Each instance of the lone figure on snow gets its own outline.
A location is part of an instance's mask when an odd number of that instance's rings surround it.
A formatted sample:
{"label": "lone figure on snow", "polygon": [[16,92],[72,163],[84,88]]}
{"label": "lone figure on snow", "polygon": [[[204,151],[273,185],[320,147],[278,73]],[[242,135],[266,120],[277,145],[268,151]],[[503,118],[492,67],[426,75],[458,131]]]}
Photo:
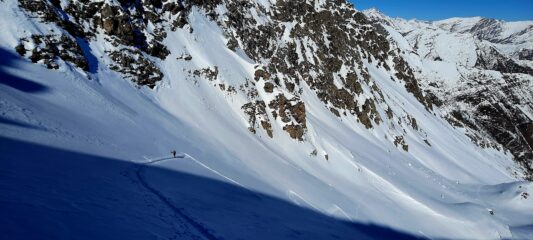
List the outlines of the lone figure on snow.
{"label": "lone figure on snow", "polygon": [[173,156],[173,158],[176,158],[176,150],[172,150],[171,153]]}

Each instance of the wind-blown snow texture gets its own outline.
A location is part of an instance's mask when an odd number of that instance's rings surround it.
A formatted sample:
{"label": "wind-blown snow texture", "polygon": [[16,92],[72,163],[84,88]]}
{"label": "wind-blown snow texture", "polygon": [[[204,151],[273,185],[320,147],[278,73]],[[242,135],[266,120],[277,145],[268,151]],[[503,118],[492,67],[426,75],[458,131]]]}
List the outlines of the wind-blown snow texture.
{"label": "wind-blown snow texture", "polygon": [[[417,54],[405,54],[410,42],[390,29],[384,31],[343,1],[125,1],[25,1],[5,0],[0,3],[0,149],[0,238],[5,239],[148,239],[373,239],[458,238],[467,239],[530,238],[533,234],[533,184],[523,180],[526,175],[511,153],[499,146],[483,148],[473,143],[468,129],[452,126],[447,119],[449,109],[435,106],[418,71],[425,68]],[[180,158],[168,158],[171,149],[178,150]]]}

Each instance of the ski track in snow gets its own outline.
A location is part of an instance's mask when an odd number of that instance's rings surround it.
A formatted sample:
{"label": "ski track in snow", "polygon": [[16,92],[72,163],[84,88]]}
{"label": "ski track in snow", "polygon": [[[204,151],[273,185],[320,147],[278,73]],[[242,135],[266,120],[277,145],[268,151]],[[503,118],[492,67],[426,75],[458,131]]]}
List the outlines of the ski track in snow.
{"label": "ski track in snow", "polygon": [[187,154],[184,154],[184,158],[185,157],[189,158],[201,166],[219,176],[239,186],[248,190],[250,190],[244,186],[236,181],[228,177],[213,169],[209,167],[193,157]]}
{"label": "ski track in snow", "polygon": [[314,209],[318,212],[322,212],[319,208],[313,205],[313,204],[302,197],[294,191],[293,190],[289,190],[287,193],[288,197],[292,200],[294,204],[301,206],[302,204],[298,202],[298,199],[302,201],[302,202],[306,204],[310,207]]}
{"label": "ski track in snow", "polygon": [[[146,166],[161,162],[168,160],[175,159],[172,157],[165,157],[167,158],[155,159],[149,160],[149,161],[139,165],[135,171],[137,177],[142,186],[156,196],[163,203],[169,208],[173,211],[176,216],[182,219],[189,225],[195,229],[204,239],[214,240],[218,239],[204,225],[198,222],[185,213],[185,211],[174,205],[164,194],[153,187],[147,182],[142,173],[144,172]],[[184,158],[190,155],[182,155],[175,158]]]}

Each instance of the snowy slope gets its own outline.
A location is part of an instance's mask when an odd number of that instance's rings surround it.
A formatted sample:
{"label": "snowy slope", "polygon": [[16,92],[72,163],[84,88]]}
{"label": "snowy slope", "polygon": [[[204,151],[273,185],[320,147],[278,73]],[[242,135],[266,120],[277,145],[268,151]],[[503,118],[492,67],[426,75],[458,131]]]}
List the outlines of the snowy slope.
{"label": "snowy slope", "polygon": [[416,70],[415,74],[427,93],[434,96],[434,102],[444,110],[446,117],[453,125],[465,128],[472,140],[481,146],[507,149],[531,176],[533,169],[533,146],[532,138],[533,120],[532,116],[533,110],[533,73],[530,53],[533,48],[533,37],[531,37],[531,22],[508,22],[479,18],[456,18],[433,22],[427,22],[415,20],[392,19],[375,10],[364,12],[373,21],[382,25],[388,33],[391,40],[397,43],[400,48],[404,50],[404,56]]}
{"label": "snowy slope", "polygon": [[[135,83],[119,71],[113,70],[113,51],[124,52],[124,44],[114,45],[104,30],[98,29],[86,45],[79,43],[88,61],[88,72],[61,57],[56,59],[58,69],[48,69],[45,59],[34,64],[14,52],[22,38],[30,39],[33,34],[71,34],[55,24],[32,18],[12,0],[1,1],[0,42],[0,147],[2,152],[0,172],[1,237],[7,239],[43,238],[48,239],[147,239],[251,239],[353,239],[466,238],[470,239],[525,238],[532,235],[533,199],[524,194],[532,191],[533,185],[513,173],[519,169],[507,152],[475,146],[462,129],[453,128],[442,116],[440,108],[428,110],[393,74],[370,57],[360,60],[373,81],[362,85],[363,91],[355,100],[376,99],[376,112],[383,116],[384,123],[368,128],[350,114],[337,117],[307,82],[299,82],[300,94],[276,86],[272,94],[266,90],[267,80],[254,81],[259,63],[238,46],[235,51],[229,49],[226,29],[212,19],[204,8],[193,6],[187,16],[187,25],[174,31],[166,28],[167,33],[162,42],[170,53],[165,59],[140,54],[157,66],[163,76],[153,89]],[[248,82],[257,93],[254,99],[273,102],[275,92],[297,97],[305,104],[305,133],[300,142],[285,131],[286,123],[267,112],[273,133],[272,139],[263,128],[250,133],[250,121],[242,107],[250,101],[249,90],[238,90]],[[259,22],[269,23],[271,18],[256,12],[275,7],[270,1],[255,1],[250,14]],[[408,151],[391,140],[400,134],[408,145]],[[214,10],[223,16],[230,4],[221,4]],[[168,158],[171,149],[179,151],[180,158]],[[302,48],[313,48],[313,43],[301,40]],[[382,98],[371,94],[371,89],[381,89]],[[390,119],[385,117],[387,108],[395,112]],[[328,8],[317,1],[314,9]],[[215,79],[209,79],[211,69],[217,72]],[[237,91],[220,91],[234,85]],[[310,57],[300,51],[299,60]],[[291,124],[297,124],[297,116],[291,116]],[[181,59],[185,54],[192,57],[188,62]],[[150,22],[145,31],[153,31],[154,27]],[[25,47],[35,44],[27,40]]]}

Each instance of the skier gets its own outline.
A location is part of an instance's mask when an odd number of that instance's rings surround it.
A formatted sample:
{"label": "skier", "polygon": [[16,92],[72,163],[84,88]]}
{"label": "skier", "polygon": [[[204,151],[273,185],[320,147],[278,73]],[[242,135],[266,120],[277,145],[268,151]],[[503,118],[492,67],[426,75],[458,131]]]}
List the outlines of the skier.
{"label": "skier", "polygon": [[176,150],[172,150],[171,153],[173,156],[173,158],[176,158],[176,152],[177,154]]}

